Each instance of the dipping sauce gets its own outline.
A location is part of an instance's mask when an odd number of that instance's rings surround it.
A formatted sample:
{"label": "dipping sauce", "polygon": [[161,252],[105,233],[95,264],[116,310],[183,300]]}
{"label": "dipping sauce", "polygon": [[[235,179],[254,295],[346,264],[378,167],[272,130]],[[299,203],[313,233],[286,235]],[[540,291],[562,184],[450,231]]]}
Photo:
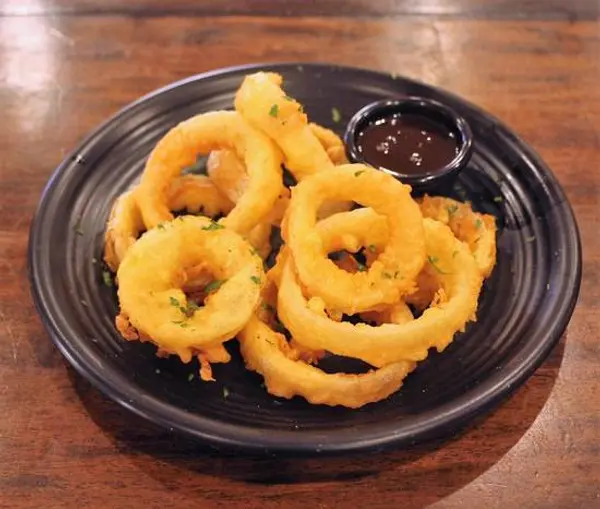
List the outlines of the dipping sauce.
{"label": "dipping sauce", "polygon": [[420,115],[406,113],[402,113],[377,120],[369,124],[357,136],[357,147],[365,161],[372,166],[384,168],[401,174],[412,175],[434,172],[441,169],[453,160],[459,152],[459,144],[454,132],[443,125]]}

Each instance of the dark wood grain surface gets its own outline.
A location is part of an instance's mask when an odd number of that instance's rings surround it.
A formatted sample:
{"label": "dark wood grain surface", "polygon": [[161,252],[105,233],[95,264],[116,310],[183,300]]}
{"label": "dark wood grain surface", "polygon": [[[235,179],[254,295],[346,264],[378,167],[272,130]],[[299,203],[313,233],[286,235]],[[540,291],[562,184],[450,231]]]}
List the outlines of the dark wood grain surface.
{"label": "dark wood grain surface", "polygon": [[[240,507],[249,508],[423,507],[431,504],[437,508],[600,508],[600,212],[600,30],[597,1],[455,0],[366,0],[213,2],[205,0],[78,0],[6,0],[0,3],[0,297],[0,508],[159,508]],[[577,215],[584,245],[584,278],[579,303],[565,336],[550,358],[521,389],[492,414],[451,439],[388,454],[340,459],[280,460],[220,456],[147,426],[101,396],[67,366],[50,342],[32,306],[26,275],[27,230],[43,187],[56,165],[90,129],[136,97],[177,79],[214,68],[252,62],[293,60],[328,61],[400,73],[446,88],[476,102],[515,128],[545,158],[564,186]]]}

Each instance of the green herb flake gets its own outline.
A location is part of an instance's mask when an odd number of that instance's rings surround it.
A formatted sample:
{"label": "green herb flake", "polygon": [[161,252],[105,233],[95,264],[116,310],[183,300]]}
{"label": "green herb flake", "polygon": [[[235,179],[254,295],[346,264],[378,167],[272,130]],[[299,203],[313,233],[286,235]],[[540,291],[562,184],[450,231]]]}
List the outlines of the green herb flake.
{"label": "green herb flake", "polygon": [[481,219],[477,219],[475,222],[475,225],[476,229],[480,229],[483,223],[482,223]]}
{"label": "green herb flake", "polygon": [[205,286],[204,291],[207,293],[211,293],[216,291],[224,284],[226,280],[214,280]]}
{"label": "green herb flake", "polygon": [[459,251],[457,250],[456,250],[452,253],[452,257],[454,258],[458,255]]}
{"label": "green herb flake", "polygon": [[175,298],[171,296],[169,297],[170,305],[171,305],[175,307],[181,307],[179,302],[178,299]]}
{"label": "green herb flake", "polygon": [[182,313],[187,317],[189,318],[193,316],[196,310],[200,309],[197,303],[193,301],[188,301],[188,302],[185,307],[181,307],[179,308]]}
{"label": "green herb flake", "polygon": [[212,221],[211,222],[208,226],[202,227],[202,230],[206,231],[210,231],[215,230],[224,229],[224,226],[216,222]]}
{"label": "green herb flake", "polygon": [[502,196],[497,196],[493,198],[493,201],[497,203],[500,203],[504,201]]}
{"label": "green herb flake", "polygon": [[224,386],[222,390],[223,398],[226,399],[228,398],[230,394],[230,390],[226,387]]}
{"label": "green herb flake", "polygon": [[370,244],[367,248],[368,251],[372,253],[375,253],[376,251],[376,246],[374,244]]}
{"label": "green herb flake", "polygon": [[449,273],[445,272],[442,270],[440,268],[437,264],[439,260],[437,257],[428,256],[427,258],[429,262],[436,271],[441,274],[447,274]]}
{"label": "green herb flake", "polygon": [[187,381],[190,382],[194,379],[194,373],[190,373],[187,378]]}
{"label": "green herb flake", "polygon": [[250,252],[253,255],[257,256],[259,255],[259,251],[254,247],[251,247]]}
{"label": "green herb flake", "polygon": [[163,223],[159,223],[157,226],[158,229],[163,230],[165,229],[165,225]]}
{"label": "green herb flake", "polygon": [[366,170],[359,170],[354,173],[354,176],[357,177],[366,172]]}
{"label": "green herb flake", "polygon": [[278,104],[273,104],[270,109],[269,111],[269,115],[275,118],[278,117],[279,113],[279,108]]}
{"label": "green herb flake", "polygon": [[340,122],[342,117],[341,113],[339,109],[335,107],[334,106],[331,110],[332,115],[332,119],[334,123],[338,123]]}
{"label": "green herb flake", "polygon": [[455,204],[447,206],[447,211],[450,218],[452,218],[454,215],[458,210],[458,205]]}
{"label": "green herb flake", "polygon": [[301,104],[299,104],[298,111],[300,113],[304,113],[304,106]]}
{"label": "green herb flake", "polygon": [[260,285],[261,283],[261,278],[257,276],[251,276],[250,278],[255,284]]}
{"label": "green herb flake", "polygon": [[357,269],[359,272],[363,272],[367,271],[367,267],[363,264],[362,263],[358,263]]}
{"label": "green herb flake", "polygon": [[187,304],[187,309],[190,310],[196,311],[197,310],[200,308],[197,303],[193,301],[189,301]]}
{"label": "green herb flake", "polygon": [[102,276],[104,285],[110,288],[114,286],[114,283],[111,274],[108,270],[103,270],[102,272]]}

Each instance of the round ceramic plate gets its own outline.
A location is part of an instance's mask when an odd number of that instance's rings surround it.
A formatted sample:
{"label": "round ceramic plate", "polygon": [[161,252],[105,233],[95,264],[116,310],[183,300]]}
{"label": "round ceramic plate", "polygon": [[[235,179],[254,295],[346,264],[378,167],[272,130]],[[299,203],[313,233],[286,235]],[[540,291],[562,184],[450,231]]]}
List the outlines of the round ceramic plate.
{"label": "round ceramic plate", "polygon": [[[581,276],[580,243],[574,215],[556,179],[532,149],[496,119],[456,96],[411,80],[360,69],[314,64],[289,64],[232,68],[196,76],[166,87],[130,105],[91,134],[56,170],[45,190],[30,232],[29,269],[34,302],[52,340],[71,364],[109,397],[152,422],[206,441],[217,447],[255,452],[305,454],[376,450],[450,433],[475,416],[489,410],[532,374],[559,340],[575,307]],[[234,358],[229,364],[214,366],[215,383],[203,383],[196,378],[197,365],[156,357],[153,346],[122,340],[113,326],[118,307],[114,288],[104,285],[101,263],[105,222],[114,199],[140,177],[146,157],[159,138],[178,122],[197,113],[231,108],[234,95],[244,75],[258,69],[275,70],[284,76],[286,90],[304,104],[310,119],[341,133],[352,114],[371,101],[408,95],[429,97],[452,106],[469,121],[475,136],[475,152],[469,166],[445,194],[473,202],[475,208],[498,217],[498,263],[481,296],[478,319],[441,354],[433,353],[407,380],[402,390],[388,399],[356,410],[311,405],[300,398],[285,400],[270,396],[263,387],[261,377],[245,369],[234,341],[231,346]],[[342,120],[334,123],[332,107],[340,111]]]}

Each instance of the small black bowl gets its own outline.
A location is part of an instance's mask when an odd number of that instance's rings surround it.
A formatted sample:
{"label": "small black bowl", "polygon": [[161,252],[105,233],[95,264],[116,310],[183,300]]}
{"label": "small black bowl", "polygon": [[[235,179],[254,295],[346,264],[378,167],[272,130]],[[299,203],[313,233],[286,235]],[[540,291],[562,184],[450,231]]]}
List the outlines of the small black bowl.
{"label": "small black bowl", "polygon": [[[473,147],[473,134],[466,120],[451,108],[437,101],[420,97],[411,96],[402,99],[377,101],[369,104],[358,111],[349,122],[344,137],[349,160],[374,166],[408,184],[416,191],[427,191],[448,184],[467,164],[471,158]],[[404,174],[392,169],[373,164],[366,160],[359,148],[358,140],[361,132],[368,126],[377,121],[397,114],[408,114],[421,116],[428,120],[444,127],[454,134],[458,145],[458,150],[454,158],[442,167],[421,173]]]}

